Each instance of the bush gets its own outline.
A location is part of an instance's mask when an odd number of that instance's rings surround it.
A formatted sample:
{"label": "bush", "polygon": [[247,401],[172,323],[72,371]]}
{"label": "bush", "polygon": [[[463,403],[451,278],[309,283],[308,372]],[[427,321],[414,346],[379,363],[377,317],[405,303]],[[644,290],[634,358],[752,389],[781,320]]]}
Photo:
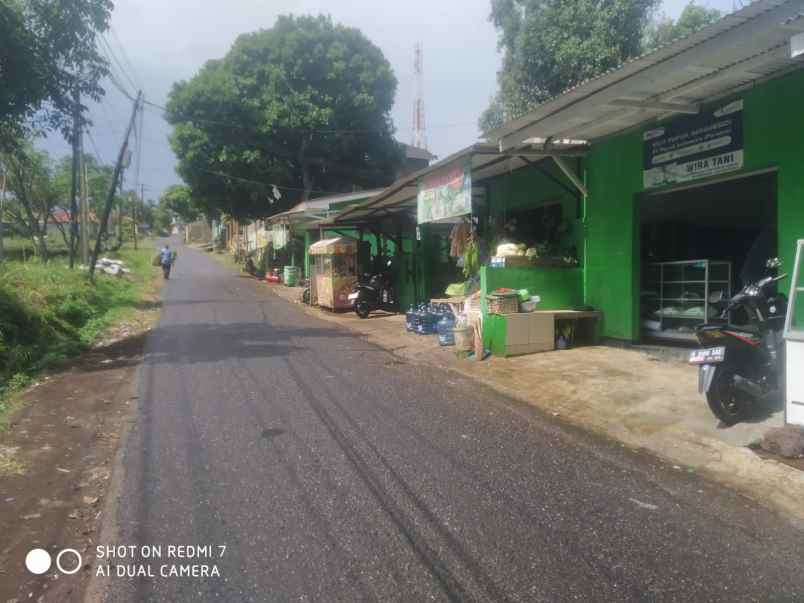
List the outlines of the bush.
{"label": "bush", "polygon": [[133,279],[112,277],[99,273],[93,286],[85,273],[68,269],[64,263],[8,262],[0,265],[0,393],[14,389],[21,383],[20,376],[56,363],[76,354],[92,344],[113,321],[132,309],[140,296],[144,279],[152,272],[149,259],[153,249],[144,246],[139,251],[125,250],[119,254],[134,275]]}

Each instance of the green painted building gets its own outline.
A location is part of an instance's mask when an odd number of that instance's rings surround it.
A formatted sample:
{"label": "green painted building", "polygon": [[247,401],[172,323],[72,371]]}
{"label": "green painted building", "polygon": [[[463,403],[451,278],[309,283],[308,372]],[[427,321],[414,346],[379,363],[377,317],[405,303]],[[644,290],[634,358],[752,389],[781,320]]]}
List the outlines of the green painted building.
{"label": "green painted building", "polygon": [[[693,35],[640,58],[549,101],[491,133],[490,138],[502,153],[545,152],[566,175],[566,167],[574,171],[580,196],[576,235],[581,261],[579,282],[556,283],[555,297],[565,303],[577,299],[603,311],[601,335],[618,340],[690,339],[692,327],[714,311],[707,303],[719,290],[728,295],[760,275],[763,258],[777,255],[791,268],[797,239],[804,238],[804,104],[804,56],[796,55],[796,35],[804,29],[801,1],[760,0]],[[584,151],[583,161],[572,164],[566,160],[568,150]],[[782,281],[779,288],[786,293],[790,281]],[[501,186],[512,186],[517,178],[510,178]]]}

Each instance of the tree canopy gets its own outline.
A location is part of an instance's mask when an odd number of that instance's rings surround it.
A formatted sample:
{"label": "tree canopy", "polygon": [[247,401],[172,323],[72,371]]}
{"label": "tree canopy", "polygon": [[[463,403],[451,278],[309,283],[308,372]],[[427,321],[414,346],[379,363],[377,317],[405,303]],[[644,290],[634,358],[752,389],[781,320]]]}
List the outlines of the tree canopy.
{"label": "tree canopy", "polygon": [[670,17],[663,15],[652,23],[646,31],[644,44],[646,50],[653,50],[693,33],[721,18],[721,12],[716,9],[710,9],[696,4],[694,0],[690,0],[683,10],[678,19],[674,21]]}
{"label": "tree canopy", "polygon": [[[357,29],[334,24],[328,16],[281,16],[272,28],[240,36],[223,59],[209,61],[193,79],[176,83],[169,96],[167,118],[174,127],[170,142],[179,160],[178,172],[193,191],[194,201],[210,216],[222,211],[235,217],[258,218],[283,210],[299,200],[326,193],[351,191],[356,187],[373,187],[389,183],[403,155],[394,138],[390,114],[398,81],[381,51]],[[282,199],[277,199],[273,185],[277,186]]]}
{"label": "tree canopy", "polygon": [[186,222],[192,222],[199,217],[200,212],[193,200],[191,189],[185,185],[178,184],[170,186],[161,194],[159,202],[169,211],[173,213]]}
{"label": "tree canopy", "polygon": [[616,67],[642,52],[643,32],[660,0],[492,0],[490,18],[499,34],[498,46],[503,54],[502,68],[498,74],[499,89],[490,106],[482,115],[479,123],[481,130],[487,131],[507,120],[525,113],[529,108],[550,98],[581,82]]}
{"label": "tree canopy", "polygon": [[69,136],[73,106],[72,94],[76,85],[83,96],[98,100],[103,92],[99,82],[107,72],[107,65],[96,49],[96,35],[108,29],[113,4],[109,0],[4,0],[0,4],[0,118],[0,144],[7,148],[13,142],[23,140],[26,126],[49,130],[58,129]]}

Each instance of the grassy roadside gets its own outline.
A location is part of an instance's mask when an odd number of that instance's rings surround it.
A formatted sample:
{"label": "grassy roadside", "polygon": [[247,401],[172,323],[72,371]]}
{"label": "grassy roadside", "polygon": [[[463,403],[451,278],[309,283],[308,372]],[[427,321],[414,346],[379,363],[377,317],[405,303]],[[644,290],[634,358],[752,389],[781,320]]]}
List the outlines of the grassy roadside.
{"label": "grassy roadside", "polygon": [[129,243],[116,253],[106,255],[122,260],[131,273],[121,278],[98,273],[94,287],[83,272],[69,270],[63,260],[57,259],[47,264],[11,261],[0,265],[0,432],[3,428],[5,416],[10,409],[8,396],[28,385],[36,374],[86,350],[111,326],[124,320],[136,312],[146,294],[153,290],[160,272],[150,265],[154,250],[153,241],[143,241],[135,251]]}

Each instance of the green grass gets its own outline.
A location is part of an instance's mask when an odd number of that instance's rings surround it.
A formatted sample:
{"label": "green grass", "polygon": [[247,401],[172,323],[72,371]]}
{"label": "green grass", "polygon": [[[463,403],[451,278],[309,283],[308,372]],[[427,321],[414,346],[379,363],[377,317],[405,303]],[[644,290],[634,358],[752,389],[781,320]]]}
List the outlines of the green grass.
{"label": "green grass", "polygon": [[37,372],[54,365],[87,349],[108,327],[133,313],[157,272],[150,264],[154,251],[153,244],[143,243],[137,251],[127,245],[114,255],[133,273],[121,278],[98,274],[93,286],[85,272],[69,270],[64,259],[55,259],[48,263],[11,261],[0,264],[0,415],[4,414],[3,398],[29,384]]}

